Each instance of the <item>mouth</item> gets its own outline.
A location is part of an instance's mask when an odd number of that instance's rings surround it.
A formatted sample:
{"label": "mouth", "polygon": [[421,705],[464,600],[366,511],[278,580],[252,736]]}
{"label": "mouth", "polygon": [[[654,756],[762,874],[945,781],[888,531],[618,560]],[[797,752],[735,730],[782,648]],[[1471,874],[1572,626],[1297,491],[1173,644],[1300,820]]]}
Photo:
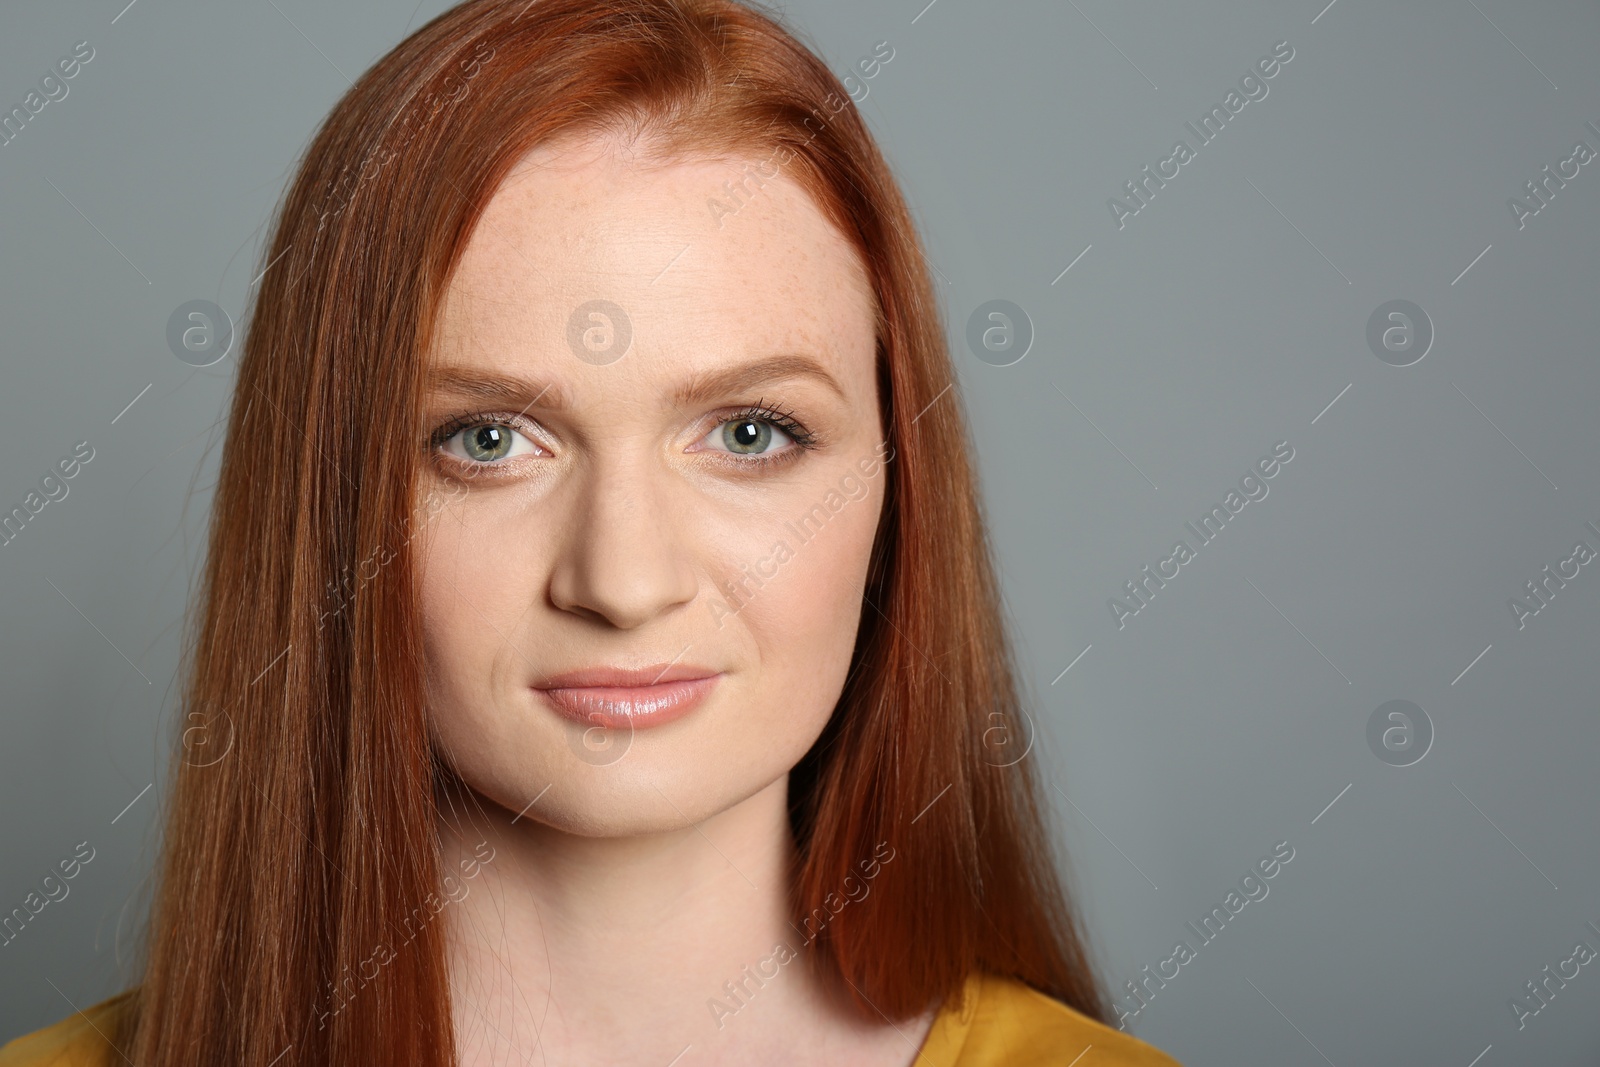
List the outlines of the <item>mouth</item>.
{"label": "mouth", "polygon": [[632,730],[665,724],[687,715],[705,701],[723,675],[707,668],[665,664],[636,669],[593,668],[553,675],[532,687],[557,714],[582,726]]}

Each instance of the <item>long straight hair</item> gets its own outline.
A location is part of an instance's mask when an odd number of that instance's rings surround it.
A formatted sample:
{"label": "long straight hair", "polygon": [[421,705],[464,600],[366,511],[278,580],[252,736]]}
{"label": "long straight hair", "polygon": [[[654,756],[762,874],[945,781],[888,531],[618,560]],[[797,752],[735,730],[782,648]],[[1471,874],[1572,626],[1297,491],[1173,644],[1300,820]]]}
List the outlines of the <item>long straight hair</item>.
{"label": "long straight hair", "polygon": [[[1033,759],[996,740],[1026,732],[941,317],[910,214],[885,162],[838,78],[769,11],[727,0],[468,0],[407,37],[351,87],[316,134],[279,208],[238,369],[199,596],[187,645],[185,701],[142,978],[118,1041],[137,1064],[452,1064],[455,1050],[441,925],[408,922],[439,885],[440,762],[428,738],[411,539],[427,519],[414,496],[422,453],[422,371],[451,273],[489,198],[524,153],[564,133],[648,134],[666,156],[763,160],[744,190],[782,166],[859,252],[876,297],[881,415],[893,451],[851,670],[830,724],[790,777],[790,816],[800,854],[791,892],[795,927],[815,931],[813,961],[869,1017],[906,1018],[948,999],[974,970],[1012,977],[1104,1022],[1107,1008],[1054,860]],[[873,863],[870,894],[837,906]]]}

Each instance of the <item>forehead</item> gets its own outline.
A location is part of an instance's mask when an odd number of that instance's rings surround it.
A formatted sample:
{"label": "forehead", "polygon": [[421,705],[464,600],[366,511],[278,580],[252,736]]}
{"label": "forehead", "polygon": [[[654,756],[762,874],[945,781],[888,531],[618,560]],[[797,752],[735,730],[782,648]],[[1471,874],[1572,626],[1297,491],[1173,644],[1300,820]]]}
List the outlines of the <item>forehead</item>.
{"label": "forehead", "polygon": [[784,173],[762,179],[755,170],[768,156],[734,160],[710,158],[641,162],[609,140],[567,141],[536,149],[521,160],[492,197],[459,260],[443,309],[438,356],[445,363],[553,363],[581,378],[590,366],[571,352],[570,329],[581,308],[603,300],[621,310],[641,358],[598,369],[629,374],[644,368],[702,370],[705,364],[762,351],[805,349],[844,363],[873,352],[873,297],[861,258],[797,182]]}

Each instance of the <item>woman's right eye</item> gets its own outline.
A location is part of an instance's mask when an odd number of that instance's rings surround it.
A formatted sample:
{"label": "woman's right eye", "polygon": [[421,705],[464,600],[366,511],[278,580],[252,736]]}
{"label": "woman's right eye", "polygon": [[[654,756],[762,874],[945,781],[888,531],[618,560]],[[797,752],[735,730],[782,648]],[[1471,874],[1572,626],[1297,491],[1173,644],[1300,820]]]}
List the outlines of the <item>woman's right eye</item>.
{"label": "woman's right eye", "polygon": [[435,435],[436,447],[445,454],[469,464],[478,465],[494,465],[506,460],[529,455],[549,454],[508,422],[488,420],[467,422],[456,422],[442,427]]}

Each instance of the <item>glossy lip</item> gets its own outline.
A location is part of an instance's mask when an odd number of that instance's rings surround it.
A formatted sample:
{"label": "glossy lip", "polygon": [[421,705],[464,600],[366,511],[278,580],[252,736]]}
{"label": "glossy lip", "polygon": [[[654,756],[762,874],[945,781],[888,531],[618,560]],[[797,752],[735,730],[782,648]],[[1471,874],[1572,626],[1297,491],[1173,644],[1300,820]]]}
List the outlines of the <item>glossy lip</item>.
{"label": "glossy lip", "polygon": [[555,674],[533,687],[556,713],[582,726],[630,730],[666,724],[684,716],[704,702],[722,675],[718,672],[691,665],[661,664],[637,669],[599,667]]}

